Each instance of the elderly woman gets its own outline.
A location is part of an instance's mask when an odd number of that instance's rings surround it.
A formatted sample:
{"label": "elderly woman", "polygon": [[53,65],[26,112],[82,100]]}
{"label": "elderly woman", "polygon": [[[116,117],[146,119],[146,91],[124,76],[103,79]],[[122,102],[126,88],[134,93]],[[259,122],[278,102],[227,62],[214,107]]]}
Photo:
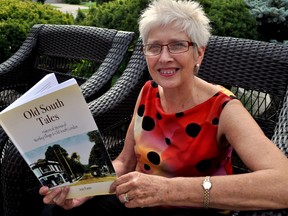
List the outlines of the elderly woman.
{"label": "elderly woman", "polygon": [[[113,162],[118,178],[111,186],[111,195],[90,197],[79,199],[65,199],[69,188],[58,188],[48,193],[48,188],[44,187],[40,188],[40,194],[44,195],[44,203],[49,204],[42,215],[77,215],[85,210],[93,212],[97,215],[117,213],[128,215],[142,214],[151,215],[218,215],[231,213],[235,210],[275,209],[288,208],[288,198],[287,194],[288,182],[288,160],[280,151],[264,134],[260,128],[243,106],[240,101],[235,98],[231,92],[221,86],[209,83],[196,76],[198,70],[204,56],[206,46],[210,36],[210,30],[209,21],[199,3],[191,1],[155,0],[142,12],[139,23],[139,30],[144,43],[143,50],[152,80],[147,82],[143,87],[138,99],[130,126],[127,132],[123,151]],[[231,164],[231,152],[233,148],[252,172],[245,174],[233,175]]]}

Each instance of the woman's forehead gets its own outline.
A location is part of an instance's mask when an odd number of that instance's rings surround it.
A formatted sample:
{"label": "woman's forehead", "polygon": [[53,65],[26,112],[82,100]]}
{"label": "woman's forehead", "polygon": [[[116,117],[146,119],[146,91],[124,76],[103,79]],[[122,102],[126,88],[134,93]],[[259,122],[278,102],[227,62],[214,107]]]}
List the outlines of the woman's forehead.
{"label": "woman's forehead", "polygon": [[176,26],[171,24],[170,25],[160,26],[156,26],[152,28],[151,29],[148,34],[147,37],[147,42],[152,41],[156,41],[160,40],[161,41],[165,40],[169,40],[173,41],[181,39],[182,40],[189,40],[189,38],[186,32],[185,32],[178,27],[174,27]]}

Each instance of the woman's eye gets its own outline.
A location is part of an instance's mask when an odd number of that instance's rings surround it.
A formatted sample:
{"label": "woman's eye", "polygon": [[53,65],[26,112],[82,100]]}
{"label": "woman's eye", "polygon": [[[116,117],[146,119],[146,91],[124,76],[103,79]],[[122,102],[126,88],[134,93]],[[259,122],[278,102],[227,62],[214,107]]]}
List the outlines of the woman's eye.
{"label": "woman's eye", "polygon": [[148,50],[158,50],[159,49],[159,45],[150,45],[148,48]]}

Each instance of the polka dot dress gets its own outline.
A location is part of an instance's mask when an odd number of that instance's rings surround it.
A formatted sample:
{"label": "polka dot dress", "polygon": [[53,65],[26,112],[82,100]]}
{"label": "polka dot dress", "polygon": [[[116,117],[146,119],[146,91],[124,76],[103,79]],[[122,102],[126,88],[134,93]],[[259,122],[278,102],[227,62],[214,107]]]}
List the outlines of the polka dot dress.
{"label": "polka dot dress", "polygon": [[192,176],[219,175],[232,174],[231,157],[232,147],[228,144],[220,146],[217,144],[216,137],[220,115],[223,108],[227,103],[235,97],[230,91],[224,88],[208,100],[192,108],[180,113],[168,114],[164,112],[161,106],[158,88],[157,84],[153,81],[149,81],[143,86],[142,95],[138,108],[134,126],[135,146],[135,151],[137,159],[137,165],[136,170],[145,173],[170,177],[179,176],[187,177]]}

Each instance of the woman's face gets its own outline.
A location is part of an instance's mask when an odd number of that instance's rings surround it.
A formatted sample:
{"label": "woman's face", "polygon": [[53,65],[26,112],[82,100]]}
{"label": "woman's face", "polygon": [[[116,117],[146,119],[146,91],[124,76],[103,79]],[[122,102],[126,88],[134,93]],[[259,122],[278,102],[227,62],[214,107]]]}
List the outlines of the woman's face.
{"label": "woman's face", "polygon": [[[198,48],[197,55],[195,53],[193,46],[189,46],[188,51],[176,54],[169,53],[167,46],[163,46],[160,54],[151,56],[146,55],[146,59],[148,66],[149,72],[153,80],[163,88],[178,88],[186,84],[190,85],[194,75],[194,68],[196,64],[200,64],[202,60],[204,53],[204,48]],[[148,35],[146,44],[157,44],[164,45],[168,44],[172,42],[184,41],[188,41],[193,42],[188,37],[186,33],[180,31],[171,24],[164,27],[158,27],[152,28]]]}

